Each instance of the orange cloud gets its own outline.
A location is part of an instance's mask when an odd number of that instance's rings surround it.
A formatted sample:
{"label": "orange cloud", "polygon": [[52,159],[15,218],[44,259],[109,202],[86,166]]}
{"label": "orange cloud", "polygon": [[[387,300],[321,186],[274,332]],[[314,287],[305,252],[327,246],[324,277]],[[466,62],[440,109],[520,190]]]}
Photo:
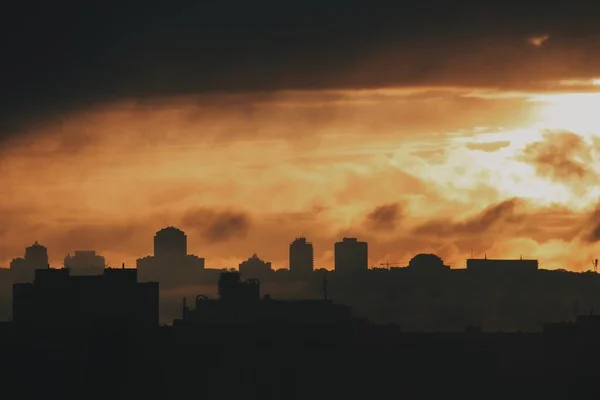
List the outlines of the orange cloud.
{"label": "orange cloud", "polygon": [[112,264],[133,264],[137,258],[151,253],[153,232],[166,225],[181,225],[188,234],[190,251],[206,258],[208,267],[232,267],[255,252],[279,267],[287,267],[288,242],[302,233],[315,245],[315,266],[331,268],[333,243],[347,234],[369,241],[372,266],[385,261],[407,261],[417,252],[438,252],[450,264],[459,268],[474,247],[480,251],[537,255],[546,266],[578,267],[578,259],[600,250],[581,233],[597,202],[597,194],[561,181],[565,168],[553,166],[555,161],[579,163],[592,172],[597,170],[598,158],[596,152],[584,152],[579,137],[590,138],[574,130],[567,146],[553,141],[566,138],[545,135],[546,127],[537,126],[540,104],[532,94],[504,96],[500,92],[445,87],[429,88],[291,92],[193,97],[140,103],[119,103],[75,115],[5,143],[0,152],[0,181],[5,195],[0,198],[0,264],[6,265],[36,239],[48,246],[52,264],[60,264],[65,255],[79,249],[96,249]]}
{"label": "orange cloud", "polygon": [[540,35],[532,36],[527,39],[530,44],[536,47],[540,47],[549,40],[550,35],[544,34],[546,35]]}

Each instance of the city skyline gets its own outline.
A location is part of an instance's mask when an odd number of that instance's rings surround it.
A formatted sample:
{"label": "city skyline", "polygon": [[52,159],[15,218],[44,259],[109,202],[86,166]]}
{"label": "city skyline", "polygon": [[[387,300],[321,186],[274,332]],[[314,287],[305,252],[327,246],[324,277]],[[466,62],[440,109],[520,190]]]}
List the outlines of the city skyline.
{"label": "city skyline", "polygon": [[[328,244],[345,235],[369,241],[372,263],[405,261],[414,253],[436,253],[454,266],[472,252],[537,258],[548,268],[584,269],[599,254],[600,130],[596,107],[600,99],[600,61],[592,3],[560,5],[486,4],[470,1],[443,5],[440,14],[427,7],[389,7],[366,16],[359,3],[348,2],[342,7],[311,3],[303,10],[280,14],[270,4],[238,5],[253,18],[229,18],[233,9],[215,3],[173,11],[166,22],[152,25],[164,13],[147,4],[148,20],[137,19],[139,9],[116,8],[129,17],[116,24],[111,6],[71,20],[57,8],[34,14],[56,22],[35,34],[32,27],[6,26],[8,38],[21,37],[27,44],[10,43],[0,76],[6,76],[5,105],[0,111],[0,182],[4,196],[0,196],[0,265],[4,266],[36,238],[52,249],[52,263],[77,248],[94,248],[113,264],[130,264],[151,249],[150,232],[173,223],[189,234],[191,250],[218,265],[233,265],[256,251],[277,265],[287,260],[287,240],[301,232],[315,244],[315,265],[332,266],[333,253]],[[78,30],[76,42],[66,41],[72,21],[89,21],[89,31]],[[267,31],[283,32],[274,43]]]}
{"label": "city skyline", "polygon": [[[73,397],[171,398],[192,393],[195,397],[256,399],[309,398],[331,386],[334,399],[363,386],[382,390],[402,377],[456,376],[463,381],[485,376],[597,376],[600,290],[600,37],[598,25],[600,1],[540,2],[486,2],[478,0],[432,0],[424,2],[287,1],[103,2],[8,2],[2,11],[0,81],[0,373],[24,397]],[[385,360],[401,361],[382,369]]]}
{"label": "city skyline", "polygon": [[[172,268],[211,269],[236,269],[243,270],[242,266],[252,265],[247,271],[259,271],[264,268],[271,271],[288,270],[301,276],[307,272],[323,269],[347,272],[395,267],[409,267],[412,262],[423,256],[446,262],[435,253],[415,253],[406,261],[372,263],[368,255],[369,243],[354,237],[344,237],[332,243],[334,258],[333,264],[330,268],[314,265],[314,246],[305,236],[298,236],[289,243],[287,264],[273,266],[271,261],[259,256],[255,251],[251,256],[243,258],[235,265],[207,265],[204,257],[188,252],[187,234],[176,226],[170,225],[157,231],[154,237],[154,250],[149,254],[136,258],[136,262],[127,268],[140,268],[166,272]],[[106,262],[105,257],[93,250],[76,250],[64,257],[60,267],[76,269],[86,274],[98,274],[102,265],[107,268],[114,268],[116,264]],[[18,269],[28,261],[40,268],[57,268],[57,265],[50,262],[49,249],[37,240],[33,244],[25,248],[25,255],[13,258],[10,263],[10,269],[14,265]],[[446,265],[446,268],[463,269],[469,264],[469,260],[479,260],[488,259],[487,253],[480,257],[472,252],[460,265]],[[517,257],[492,257],[488,260],[516,260]],[[533,261],[537,267],[538,260],[525,257],[521,254],[517,259]],[[597,270],[597,258],[596,266],[590,269],[583,268],[582,272]],[[126,263],[121,262],[122,268]]]}

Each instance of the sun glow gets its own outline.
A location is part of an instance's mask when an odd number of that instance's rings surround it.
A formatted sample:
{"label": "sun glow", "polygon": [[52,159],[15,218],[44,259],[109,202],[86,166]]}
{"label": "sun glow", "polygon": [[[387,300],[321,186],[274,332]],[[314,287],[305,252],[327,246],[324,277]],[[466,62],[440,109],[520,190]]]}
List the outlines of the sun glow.
{"label": "sun glow", "polygon": [[[545,103],[540,112],[540,123],[550,129],[557,129],[570,131],[588,137],[592,135],[600,135],[600,115],[597,113],[600,108],[600,93],[578,93],[574,94],[565,94],[557,95],[537,96],[535,100]],[[599,82],[594,84],[600,84],[600,79]]]}

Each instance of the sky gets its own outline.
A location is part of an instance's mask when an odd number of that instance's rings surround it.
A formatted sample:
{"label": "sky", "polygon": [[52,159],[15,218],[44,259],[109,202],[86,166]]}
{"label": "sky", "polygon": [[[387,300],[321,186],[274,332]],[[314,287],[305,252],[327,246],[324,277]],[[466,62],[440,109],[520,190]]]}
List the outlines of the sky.
{"label": "sky", "polygon": [[454,268],[464,267],[466,257],[539,258],[541,268],[591,269],[591,260],[600,255],[600,216],[598,179],[600,170],[600,74],[600,35],[593,17],[600,9],[593,1],[536,6],[460,1],[424,1],[395,8],[349,1],[339,4],[263,2],[259,5],[232,1],[164,4],[125,2],[99,5],[35,4],[10,6],[1,29],[5,58],[0,68],[0,266],[6,266],[36,240],[48,247],[52,265],[61,266],[64,256],[77,250],[95,249],[113,265],[134,265],[136,259],[152,253],[153,234],[169,224],[186,231],[190,252],[206,258],[206,267],[231,267],[255,253],[278,268],[287,268],[288,243],[302,234],[314,243],[316,267],[333,268],[333,242],[350,235],[369,242],[369,265],[385,263],[404,265],[418,252],[436,253]]}

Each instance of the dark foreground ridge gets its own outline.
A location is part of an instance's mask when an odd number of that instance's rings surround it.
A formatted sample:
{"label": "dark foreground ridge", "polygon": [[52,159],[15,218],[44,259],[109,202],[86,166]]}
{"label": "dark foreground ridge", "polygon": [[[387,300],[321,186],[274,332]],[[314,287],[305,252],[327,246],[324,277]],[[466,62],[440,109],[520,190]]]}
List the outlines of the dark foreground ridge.
{"label": "dark foreground ridge", "polygon": [[71,277],[68,270],[39,270],[33,284],[14,284],[13,321],[0,324],[0,374],[9,385],[18,385],[25,397],[27,391],[58,395],[93,390],[95,394],[117,398],[123,396],[172,398],[176,393],[193,391],[205,398],[308,398],[324,389],[349,390],[351,382],[393,382],[398,379],[427,379],[432,376],[456,377],[535,376],[593,376],[600,372],[596,359],[599,353],[597,338],[600,333],[600,315],[579,316],[575,322],[546,324],[542,333],[484,333],[477,327],[470,327],[461,333],[403,333],[397,325],[376,325],[352,316],[352,310],[329,299],[305,301],[277,301],[260,294],[260,282],[254,279],[243,281],[238,272],[222,272],[217,299],[198,296],[192,309],[184,300],[181,317],[171,326],[158,326],[158,284],[137,283],[134,270],[115,269],[98,276]]}

